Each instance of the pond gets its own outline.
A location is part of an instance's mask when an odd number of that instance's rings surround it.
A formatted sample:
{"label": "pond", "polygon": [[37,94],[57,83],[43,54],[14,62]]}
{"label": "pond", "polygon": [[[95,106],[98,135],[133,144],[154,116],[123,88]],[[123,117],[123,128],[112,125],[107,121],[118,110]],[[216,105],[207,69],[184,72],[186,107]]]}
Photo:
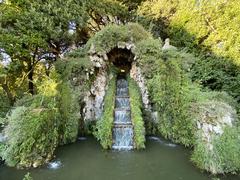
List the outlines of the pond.
{"label": "pond", "polygon": [[[18,170],[14,168],[10,168],[3,165],[0,166],[0,180],[22,180],[24,176],[29,171],[34,180],[124,180],[171,180],[204,180],[213,179],[213,176],[203,172],[193,166],[189,159],[190,151],[181,146],[173,144],[161,138],[153,137],[147,137],[146,149],[141,151],[104,151],[93,137],[88,137],[86,138],[81,138],[75,143],[58,148],[56,155],[56,159],[51,163],[40,168],[28,170]],[[231,176],[226,176],[218,177],[222,180],[239,180],[240,176]]]}

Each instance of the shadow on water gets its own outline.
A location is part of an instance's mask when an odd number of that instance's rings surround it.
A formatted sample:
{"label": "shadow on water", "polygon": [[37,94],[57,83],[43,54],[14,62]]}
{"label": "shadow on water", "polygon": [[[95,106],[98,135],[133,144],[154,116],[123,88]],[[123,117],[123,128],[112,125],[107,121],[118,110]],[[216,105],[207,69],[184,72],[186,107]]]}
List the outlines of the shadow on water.
{"label": "shadow on water", "polygon": [[[87,180],[133,180],[155,180],[159,179],[168,180],[203,180],[212,179],[212,177],[207,174],[202,172],[193,166],[193,165],[189,160],[189,151],[179,145],[174,144],[161,138],[151,136],[147,138],[146,149],[141,151],[104,151],[93,137],[80,137],[76,143],[64,146],[59,148],[56,153],[57,159],[46,165],[38,169],[24,170],[18,170],[4,166],[0,166],[0,180],[21,180],[26,173],[30,172],[34,180]],[[240,178],[240,176],[227,176],[225,177],[220,177],[220,179],[232,180],[236,180]]]}

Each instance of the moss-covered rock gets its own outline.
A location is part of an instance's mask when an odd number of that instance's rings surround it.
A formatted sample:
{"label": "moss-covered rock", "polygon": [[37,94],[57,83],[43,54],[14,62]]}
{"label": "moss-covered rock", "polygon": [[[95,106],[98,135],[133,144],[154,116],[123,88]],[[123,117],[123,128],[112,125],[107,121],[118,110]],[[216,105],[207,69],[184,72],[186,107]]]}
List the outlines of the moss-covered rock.
{"label": "moss-covered rock", "polygon": [[240,170],[240,163],[239,159],[240,155],[240,142],[239,129],[236,125],[236,111],[232,107],[225,103],[217,101],[209,101],[196,104],[193,111],[196,118],[197,125],[196,138],[196,142],[194,146],[194,149],[191,160],[200,168],[210,172],[214,174],[225,173],[229,172],[233,173]]}

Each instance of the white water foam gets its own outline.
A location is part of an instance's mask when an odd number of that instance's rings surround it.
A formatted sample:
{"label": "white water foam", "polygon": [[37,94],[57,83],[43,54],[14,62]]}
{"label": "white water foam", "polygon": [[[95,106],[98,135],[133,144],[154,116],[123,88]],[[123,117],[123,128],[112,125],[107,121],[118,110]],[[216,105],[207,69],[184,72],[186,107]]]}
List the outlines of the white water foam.
{"label": "white water foam", "polygon": [[62,166],[62,162],[60,160],[56,160],[56,161],[49,162],[48,165],[49,170],[50,169],[55,169],[53,170],[58,169]]}
{"label": "white water foam", "polygon": [[78,140],[81,141],[87,140],[87,138],[85,137],[78,137]]}
{"label": "white water foam", "polygon": [[173,143],[168,143],[164,141],[158,137],[154,136],[149,136],[148,139],[153,140],[159,142],[159,143],[169,147],[177,147],[177,145]]}

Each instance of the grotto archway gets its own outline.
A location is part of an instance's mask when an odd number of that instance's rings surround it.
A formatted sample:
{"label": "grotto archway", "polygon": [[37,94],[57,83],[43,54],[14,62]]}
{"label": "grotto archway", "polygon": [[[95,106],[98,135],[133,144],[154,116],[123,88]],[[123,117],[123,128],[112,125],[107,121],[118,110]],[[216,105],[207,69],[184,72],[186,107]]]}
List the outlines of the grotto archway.
{"label": "grotto archway", "polygon": [[109,61],[112,65],[121,70],[122,72],[129,73],[132,67],[132,63],[134,58],[134,54],[129,50],[125,48],[125,49],[115,47],[109,52],[107,54]]}
{"label": "grotto archway", "polygon": [[130,23],[126,25],[111,25],[104,28],[93,36],[88,42],[86,46],[87,50],[87,54],[94,68],[94,82],[92,82],[90,90],[84,98],[84,103],[86,104],[83,110],[83,116],[85,121],[98,120],[102,117],[103,110],[104,104],[104,99],[108,86],[109,80],[113,77],[110,69],[112,66],[125,70],[136,83],[139,87],[141,94],[143,105],[145,110],[149,110],[151,109],[148,92],[143,75],[142,75],[140,67],[137,64],[137,60],[138,58],[136,54],[137,48],[137,43],[147,39],[152,39],[152,36],[141,26],[138,24]]}
{"label": "grotto archway", "polygon": [[[151,120],[151,109],[148,92],[144,77],[142,73],[140,61],[142,58],[149,55],[149,49],[153,44],[155,47],[155,52],[161,48],[161,42],[153,38],[151,34],[146,31],[143,27],[138,24],[131,23],[124,25],[111,25],[106,27],[92,37],[88,42],[86,46],[87,51],[87,55],[93,66],[91,71],[94,76],[94,80],[91,83],[91,88],[84,98],[85,108],[84,106],[83,113],[84,121],[87,123],[92,120],[96,120],[96,136],[100,141],[101,145],[105,148],[114,148],[116,142],[128,142],[132,145],[127,144],[127,148],[131,147],[139,149],[144,147],[145,136],[144,138],[145,130],[143,112],[147,112],[150,122]],[[130,135],[131,137],[124,140],[118,138],[117,134],[121,133],[117,129],[129,131],[119,137],[127,137],[124,135]],[[132,144],[128,141],[125,140],[132,140]],[[120,113],[118,118],[116,112]],[[116,146],[121,147],[121,143]],[[129,73],[129,77],[125,75]]]}

